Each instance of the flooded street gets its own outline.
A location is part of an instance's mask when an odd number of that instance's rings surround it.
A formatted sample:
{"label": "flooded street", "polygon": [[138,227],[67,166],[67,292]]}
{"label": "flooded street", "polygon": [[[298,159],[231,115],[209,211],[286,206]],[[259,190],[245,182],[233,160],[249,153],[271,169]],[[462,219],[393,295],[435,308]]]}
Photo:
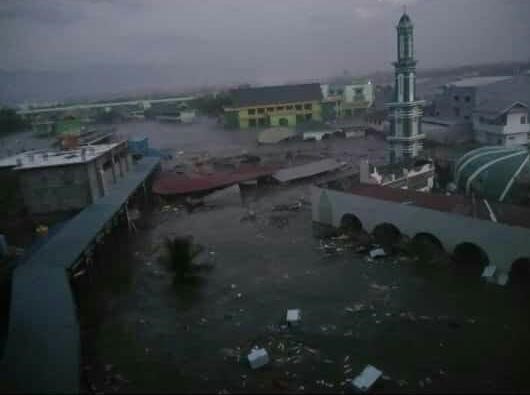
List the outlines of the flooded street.
{"label": "flooded street", "polygon": [[[115,235],[91,282],[83,281],[79,294],[85,392],[337,392],[348,391],[348,382],[369,363],[382,370],[384,375],[373,392],[493,392],[530,390],[527,378],[530,372],[528,294],[518,289],[493,286],[481,282],[478,275],[465,274],[449,266],[435,266],[397,256],[371,261],[349,249],[327,255],[313,229],[309,199],[309,182],[282,187],[270,187],[259,192],[257,198],[243,201],[237,192],[190,213],[176,206],[155,206],[136,233]],[[255,142],[255,132],[218,130],[210,120],[195,125],[181,126],[145,122],[119,126],[119,133],[149,136],[152,147],[180,151],[191,157],[206,151],[213,155],[236,155],[245,150],[266,155],[283,155],[288,148],[316,156],[326,153],[355,163],[363,151],[375,157],[382,153],[383,143],[371,137],[365,140],[335,140],[319,143],[295,143],[259,148]],[[214,268],[201,273],[199,284],[175,285],[172,272],[161,259],[165,237],[190,235],[208,251],[205,255]],[[265,347],[272,362],[260,370],[250,370],[246,356],[253,346]],[[291,328],[284,326],[286,310],[294,308],[302,309],[301,325]],[[299,210],[274,211],[274,205],[300,203]],[[255,212],[255,218],[249,218],[249,208]]]}

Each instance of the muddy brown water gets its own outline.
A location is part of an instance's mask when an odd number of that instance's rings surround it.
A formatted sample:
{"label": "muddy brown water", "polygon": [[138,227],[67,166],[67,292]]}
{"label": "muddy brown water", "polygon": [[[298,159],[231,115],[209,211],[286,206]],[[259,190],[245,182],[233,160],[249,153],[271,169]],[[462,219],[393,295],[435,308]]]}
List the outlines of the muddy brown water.
{"label": "muddy brown water", "polygon": [[[484,284],[476,275],[465,274],[451,267],[434,266],[395,257],[369,262],[364,257],[349,250],[330,255],[322,251],[311,221],[310,205],[293,212],[273,212],[273,205],[294,203],[302,197],[309,201],[309,183],[299,183],[293,186],[268,189],[242,204],[239,195],[220,200],[215,207],[188,213],[184,210],[162,211],[160,206],[145,214],[143,225],[133,234],[122,231],[112,237],[89,280],[82,278],[77,288],[82,336],[83,392],[347,392],[346,380],[351,379],[369,363],[385,372],[373,392],[516,392],[529,390],[529,295],[525,290]],[[141,122],[118,125],[119,133],[126,136],[148,136],[152,147],[172,150],[185,160],[204,153],[221,156],[236,155],[244,151],[274,156],[295,149],[306,155],[330,155],[354,163],[362,156],[382,162],[384,143],[375,138],[257,147],[255,131],[225,131],[209,120],[201,120],[192,126]],[[193,286],[175,286],[170,270],[158,259],[165,236],[189,234],[213,253],[214,269],[201,273],[201,281]],[[245,356],[253,345],[266,347],[272,362],[263,369],[252,371]],[[288,308],[302,309],[302,325],[285,331],[280,328]],[[256,212],[255,220],[244,220],[250,208]]]}
{"label": "muddy brown water", "polygon": [[[255,221],[243,220],[249,208],[241,205],[239,196],[225,199],[216,206],[191,213],[154,209],[143,228],[135,235],[122,235],[106,257],[99,278],[82,292],[80,313],[83,330],[83,365],[88,368],[86,378],[100,390],[107,392],[286,392],[339,392],[349,389],[345,381],[354,377],[368,363],[384,371],[386,380],[380,380],[373,392],[478,392],[521,391],[529,389],[528,294],[521,290],[484,284],[479,278],[448,267],[427,265],[402,258],[390,257],[370,263],[364,257],[349,250],[328,256],[322,251],[311,222],[310,206],[291,212],[274,212],[272,206],[309,198],[308,184],[269,190],[248,206],[257,213]],[[195,286],[174,286],[170,270],[157,259],[164,236],[188,234],[214,253],[214,269],[201,274],[202,282]],[[269,352],[272,361],[266,368],[252,371],[245,357],[253,345],[264,346]],[[279,328],[288,308],[300,308],[303,312],[301,326],[283,331]],[[287,226],[279,228],[269,218],[280,215],[287,219]]]}

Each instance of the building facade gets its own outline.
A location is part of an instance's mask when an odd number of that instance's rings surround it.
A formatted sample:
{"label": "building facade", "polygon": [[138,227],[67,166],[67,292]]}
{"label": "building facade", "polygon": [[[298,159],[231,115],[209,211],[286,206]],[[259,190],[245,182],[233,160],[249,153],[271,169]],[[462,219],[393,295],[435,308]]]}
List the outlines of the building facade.
{"label": "building facade", "polygon": [[416,158],[422,150],[425,136],[421,129],[421,119],[423,112],[424,101],[418,100],[416,96],[416,61],[414,57],[413,34],[413,26],[408,15],[404,13],[399,22],[397,28],[397,38],[398,60],[394,62],[395,72],[395,81],[393,102],[387,104],[389,111],[389,134],[387,138],[388,146],[388,160],[393,163],[410,158]]}
{"label": "building facade", "polygon": [[322,95],[320,83],[307,84],[277,86],[237,89],[231,93],[233,104],[225,109],[225,122],[227,126],[236,127],[243,129],[257,127],[293,127],[308,121],[322,121]]}
{"label": "building facade", "polygon": [[74,211],[82,209],[108,193],[109,188],[128,173],[132,166],[132,161],[128,152],[127,141],[119,143],[106,144],[87,146],[82,146],[76,149],[56,152],[28,152],[4,159],[0,161],[0,170],[16,175],[19,190],[25,207],[30,214],[35,215]]}
{"label": "building facade", "polygon": [[331,119],[355,117],[365,115],[368,110],[374,105],[375,96],[374,91],[374,86],[370,80],[358,79],[349,84],[322,84],[323,104],[326,108],[324,111],[326,114],[325,118]]}
{"label": "building facade", "polygon": [[442,122],[459,126],[458,130],[453,127],[448,128],[447,138],[455,143],[462,139],[449,134],[468,134],[475,141],[481,144],[487,145],[514,146],[528,144],[530,132],[530,123],[528,119],[528,107],[530,103],[530,76],[528,72],[519,75],[509,76],[481,76],[464,79],[447,84],[442,88],[442,92],[437,95],[433,102],[433,117],[424,122]]}

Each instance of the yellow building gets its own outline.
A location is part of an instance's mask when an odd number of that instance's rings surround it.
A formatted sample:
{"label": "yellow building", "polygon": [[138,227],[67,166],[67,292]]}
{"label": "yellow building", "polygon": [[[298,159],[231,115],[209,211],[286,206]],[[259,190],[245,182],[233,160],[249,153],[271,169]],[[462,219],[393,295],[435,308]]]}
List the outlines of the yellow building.
{"label": "yellow building", "polygon": [[321,103],[323,98],[320,84],[316,83],[309,84],[291,85],[236,89],[232,93],[232,106],[225,108],[225,119],[228,126],[243,128],[280,126],[293,127],[301,123],[314,120],[322,121],[322,112]]}

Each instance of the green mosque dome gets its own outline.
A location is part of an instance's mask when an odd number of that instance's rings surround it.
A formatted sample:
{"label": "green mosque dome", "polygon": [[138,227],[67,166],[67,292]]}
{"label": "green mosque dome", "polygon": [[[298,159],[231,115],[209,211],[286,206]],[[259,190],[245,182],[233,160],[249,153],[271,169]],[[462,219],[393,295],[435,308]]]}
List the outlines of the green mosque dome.
{"label": "green mosque dome", "polygon": [[454,182],[459,192],[469,195],[473,192],[479,197],[501,202],[509,199],[510,195],[513,191],[514,182],[521,176],[530,172],[529,157],[529,151],[527,147],[518,146],[516,147],[509,147],[489,146],[476,149],[469,152],[464,155],[456,162],[454,170]]}

